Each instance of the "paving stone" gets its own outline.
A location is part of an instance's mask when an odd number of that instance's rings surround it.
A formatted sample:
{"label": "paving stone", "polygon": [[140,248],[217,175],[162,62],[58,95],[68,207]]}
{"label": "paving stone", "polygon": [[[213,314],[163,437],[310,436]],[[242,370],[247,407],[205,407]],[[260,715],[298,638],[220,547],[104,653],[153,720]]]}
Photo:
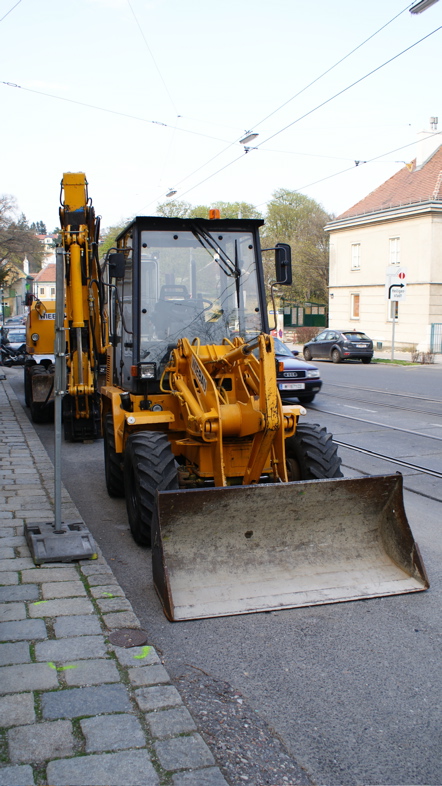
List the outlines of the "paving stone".
{"label": "paving stone", "polygon": [[162,708],[176,706],[182,703],[180,695],[176,689],[170,685],[164,685],[137,689],[135,693],[136,700],[139,706],[141,711],[146,712]]}
{"label": "paving stone", "polygon": [[131,711],[131,704],[125,687],[119,684],[94,687],[84,687],[43,694],[42,699],[42,716],[47,719],[64,718],[73,718],[81,716],[93,716],[104,713],[126,712]]}
{"label": "paving stone", "polygon": [[11,622],[0,623],[0,641],[34,640],[47,638],[46,625],[42,619],[33,619],[35,620],[26,619],[26,620]]}
{"label": "paving stone", "polygon": [[140,623],[136,615],[132,612],[120,612],[105,614],[103,616],[103,620],[109,630],[112,630],[122,628],[131,628],[136,629],[140,628]]}
{"label": "paving stone", "polygon": [[34,570],[22,570],[22,583],[44,583],[56,581],[72,581],[78,579],[78,573],[76,569],[68,566],[60,568],[51,567],[39,568],[34,566]]}
{"label": "paving stone", "polygon": [[11,585],[17,585],[18,583],[19,577],[17,572],[9,571],[5,571],[0,574],[0,586]]}
{"label": "paving stone", "polygon": [[160,763],[165,770],[175,770],[187,768],[195,768],[213,765],[215,762],[213,755],[199,734],[177,737],[156,742],[155,747]]}
{"label": "paving stone", "polygon": [[193,719],[188,710],[183,706],[172,709],[147,713],[145,717],[150,729],[152,736],[161,739],[170,736],[192,732],[197,728]]}
{"label": "paving stone", "polygon": [[35,722],[34,697],[32,693],[24,693],[17,695],[11,695],[0,697],[0,710],[1,726],[7,727],[31,724]]}
{"label": "paving stone", "polygon": [[74,751],[74,738],[70,721],[59,720],[51,723],[44,723],[11,729],[8,733],[9,755],[11,762],[15,763],[24,762],[40,762],[50,759],[64,757],[72,755]]}
{"label": "paving stone", "polygon": [[140,723],[137,718],[132,715],[122,714],[120,715],[108,715],[84,720],[80,721],[81,727],[86,739],[86,751],[91,752],[117,750],[129,748],[136,748],[145,747],[146,743],[146,739]]}
{"label": "paving stone", "polygon": [[228,786],[227,782],[222,775],[219,769],[215,767],[211,767],[206,769],[189,772],[175,773],[172,778],[172,782],[173,786]]}
{"label": "paving stone", "polygon": [[77,686],[96,685],[104,683],[114,683],[120,681],[120,674],[113,660],[99,659],[94,660],[86,660],[70,661],[69,665],[75,667],[65,671],[64,676],[68,686]]}
{"label": "paving stone", "polygon": [[136,687],[146,685],[157,685],[163,683],[170,683],[170,678],[165,668],[161,665],[153,665],[140,668],[137,667],[129,669],[129,677],[131,684]]}
{"label": "paving stone", "polygon": [[[59,786],[102,786],[106,784],[110,786],[119,786],[130,783],[130,786],[158,786],[159,780],[146,750],[124,751],[116,753],[102,754],[94,754],[86,756],[50,762],[47,768],[47,782]],[[130,772],[130,782],[128,779]]]}
{"label": "paving stone", "polygon": [[46,617],[54,617],[70,615],[93,614],[94,608],[91,602],[88,598],[74,598],[72,599],[65,599],[51,600],[30,604],[28,608],[29,614],[31,618]]}
{"label": "paving stone", "polygon": [[31,600],[39,600],[39,590],[36,585],[28,584],[26,585],[20,585],[0,587],[0,602],[20,601]]}
{"label": "paving stone", "polygon": [[[108,584],[90,587],[90,592],[94,598],[104,598],[111,593],[114,596],[124,596],[123,590],[121,588],[118,584],[106,583]],[[1,581],[1,575],[0,578]]]}
{"label": "paving stone", "polygon": [[15,643],[4,643],[0,644],[0,666],[21,663],[28,663],[31,659],[30,657],[29,646],[27,642],[19,642]]}
{"label": "paving stone", "polygon": [[8,559],[13,558],[15,557],[14,548],[1,545],[0,546],[0,559]]}
{"label": "paving stone", "polygon": [[79,579],[75,581],[53,582],[43,583],[41,586],[43,599],[49,599],[74,597],[83,596],[87,596],[87,593],[83,584]]}
{"label": "paving stone", "polygon": [[108,573],[93,573],[87,576],[87,580],[90,587],[95,586],[100,586],[111,583],[114,580],[115,586],[119,586],[117,582],[113,577],[111,573]]}
{"label": "paving stone", "polygon": [[120,664],[127,667],[141,667],[160,663],[160,660],[155,650],[152,646],[147,645],[135,647],[126,648],[111,646]]}
{"label": "paving stone", "polygon": [[59,685],[56,671],[50,668],[47,664],[39,663],[30,663],[26,664],[19,664],[8,666],[4,666],[0,668],[0,681],[3,693],[19,693],[24,691],[45,690],[57,688]]}
{"label": "paving stone", "polygon": [[89,658],[99,658],[104,657],[108,654],[106,645],[104,641],[104,636],[90,636],[72,637],[60,639],[53,639],[37,643],[35,649],[36,661],[49,661],[64,662]]}
{"label": "paving stone", "polygon": [[107,597],[108,598],[97,598],[97,604],[99,608],[102,613],[110,612],[125,611],[133,612],[133,609],[130,603],[126,598],[122,597],[111,598]]}
{"label": "paving stone", "polygon": [[55,620],[54,625],[54,630],[56,638],[102,634],[101,624],[98,618],[92,615],[79,615],[71,617],[61,617]]}
{"label": "paving stone", "polygon": [[24,570],[30,568],[34,565],[33,560],[29,557],[21,557],[23,558],[5,559],[0,559],[0,571],[20,570]]}
{"label": "paving stone", "polygon": [[14,602],[9,603],[2,603],[0,606],[0,622],[12,621],[16,621],[26,619],[26,609],[24,603]]}
{"label": "paving stone", "polygon": [[96,574],[107,574],[113,576],[113,572],[107,563],[99,560],[94,560],[93,562],[81,563],[81,571],[85,576],[90,577]]}
{"label": "paving stone", "polygon": [[[26,545],[26,539],[22,536],[12,535],[5,537],[0,534],[0,543],[2,546],[21,547],[22,545]],[[28,552],[29,555],[29,549]]]}
{"label": "paving stone", "polygon": [[0,786],[24,786],[25,783],[27,786],[35,784],[32,767],[28,765],[17,765],[13,766],[0,767]]}

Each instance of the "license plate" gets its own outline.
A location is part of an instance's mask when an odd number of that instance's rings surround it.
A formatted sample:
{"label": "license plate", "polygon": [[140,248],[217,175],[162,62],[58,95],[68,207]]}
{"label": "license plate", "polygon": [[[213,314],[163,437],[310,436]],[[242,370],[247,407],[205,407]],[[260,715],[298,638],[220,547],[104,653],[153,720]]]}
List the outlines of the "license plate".
{"label": "license plate", "polygon": [[305,389],[305,383],[295,382],[290,382],[286,383],[280,383],[279,386],[281,390],[298,390]]}
{"label": "license plate", "polygon": [[365,344],[356,344],[357,349],[358,348],[362,348],[366,349],[367,347],[367,345]]}

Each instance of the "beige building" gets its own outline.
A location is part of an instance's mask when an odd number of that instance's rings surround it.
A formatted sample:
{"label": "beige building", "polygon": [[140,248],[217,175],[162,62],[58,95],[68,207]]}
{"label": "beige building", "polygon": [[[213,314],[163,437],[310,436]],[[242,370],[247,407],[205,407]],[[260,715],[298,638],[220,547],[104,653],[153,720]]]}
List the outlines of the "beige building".
{"label": "beige building", "polygon": [[42,300],[55,300],[56,294],[56,268],[55,264],[49,264],[40,270],[38,274],[35,275],[33,284],[34,294],[35,297]]}
{"label": "beige building", "polygon": [[[395,313],[395,347],[402,348],[414,347],[420,351],[442,352],[442,145],[428,155],[428,142],[441,137],[434,133],[430,138],[426,135],[416,158],[366,197],[326,226],[330,236],[329,323],[330,327],[364,330],[375,342],[391,346],[393,319]],[[406,287],[396,290],[401,299],[397,301],[387,300],[389,284],[398,280],[398,273]]]}

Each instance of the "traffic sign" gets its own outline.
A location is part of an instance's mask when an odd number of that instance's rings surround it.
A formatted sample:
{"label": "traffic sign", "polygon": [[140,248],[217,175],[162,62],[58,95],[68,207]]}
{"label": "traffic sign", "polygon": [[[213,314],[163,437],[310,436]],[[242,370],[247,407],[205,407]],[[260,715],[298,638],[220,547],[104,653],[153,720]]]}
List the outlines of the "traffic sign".
{"label": "traffic sign", "polygon": [[386,292],[386,299],[390,301],[404,301],[406,295],[407,273],[407,269],[403,267],[389,266],[387,270],[385,290]]}

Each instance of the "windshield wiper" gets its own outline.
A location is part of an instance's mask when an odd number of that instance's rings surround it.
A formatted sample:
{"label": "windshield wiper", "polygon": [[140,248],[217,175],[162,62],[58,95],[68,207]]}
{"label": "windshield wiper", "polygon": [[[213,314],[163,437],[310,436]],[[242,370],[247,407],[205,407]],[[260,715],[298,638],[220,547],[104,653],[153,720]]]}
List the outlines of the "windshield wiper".
{"label": "windshield wiper", "polygon": [[207,230],[195,222],[191,227],[191,231],[203,247],[210,252],[210,249],[214,254],[214,260],[220,267],[223,271],[225,275],[237,278],[240,276],[240,272],[236,258],[234,263],[226,253],[215,241],[211,234]]}

